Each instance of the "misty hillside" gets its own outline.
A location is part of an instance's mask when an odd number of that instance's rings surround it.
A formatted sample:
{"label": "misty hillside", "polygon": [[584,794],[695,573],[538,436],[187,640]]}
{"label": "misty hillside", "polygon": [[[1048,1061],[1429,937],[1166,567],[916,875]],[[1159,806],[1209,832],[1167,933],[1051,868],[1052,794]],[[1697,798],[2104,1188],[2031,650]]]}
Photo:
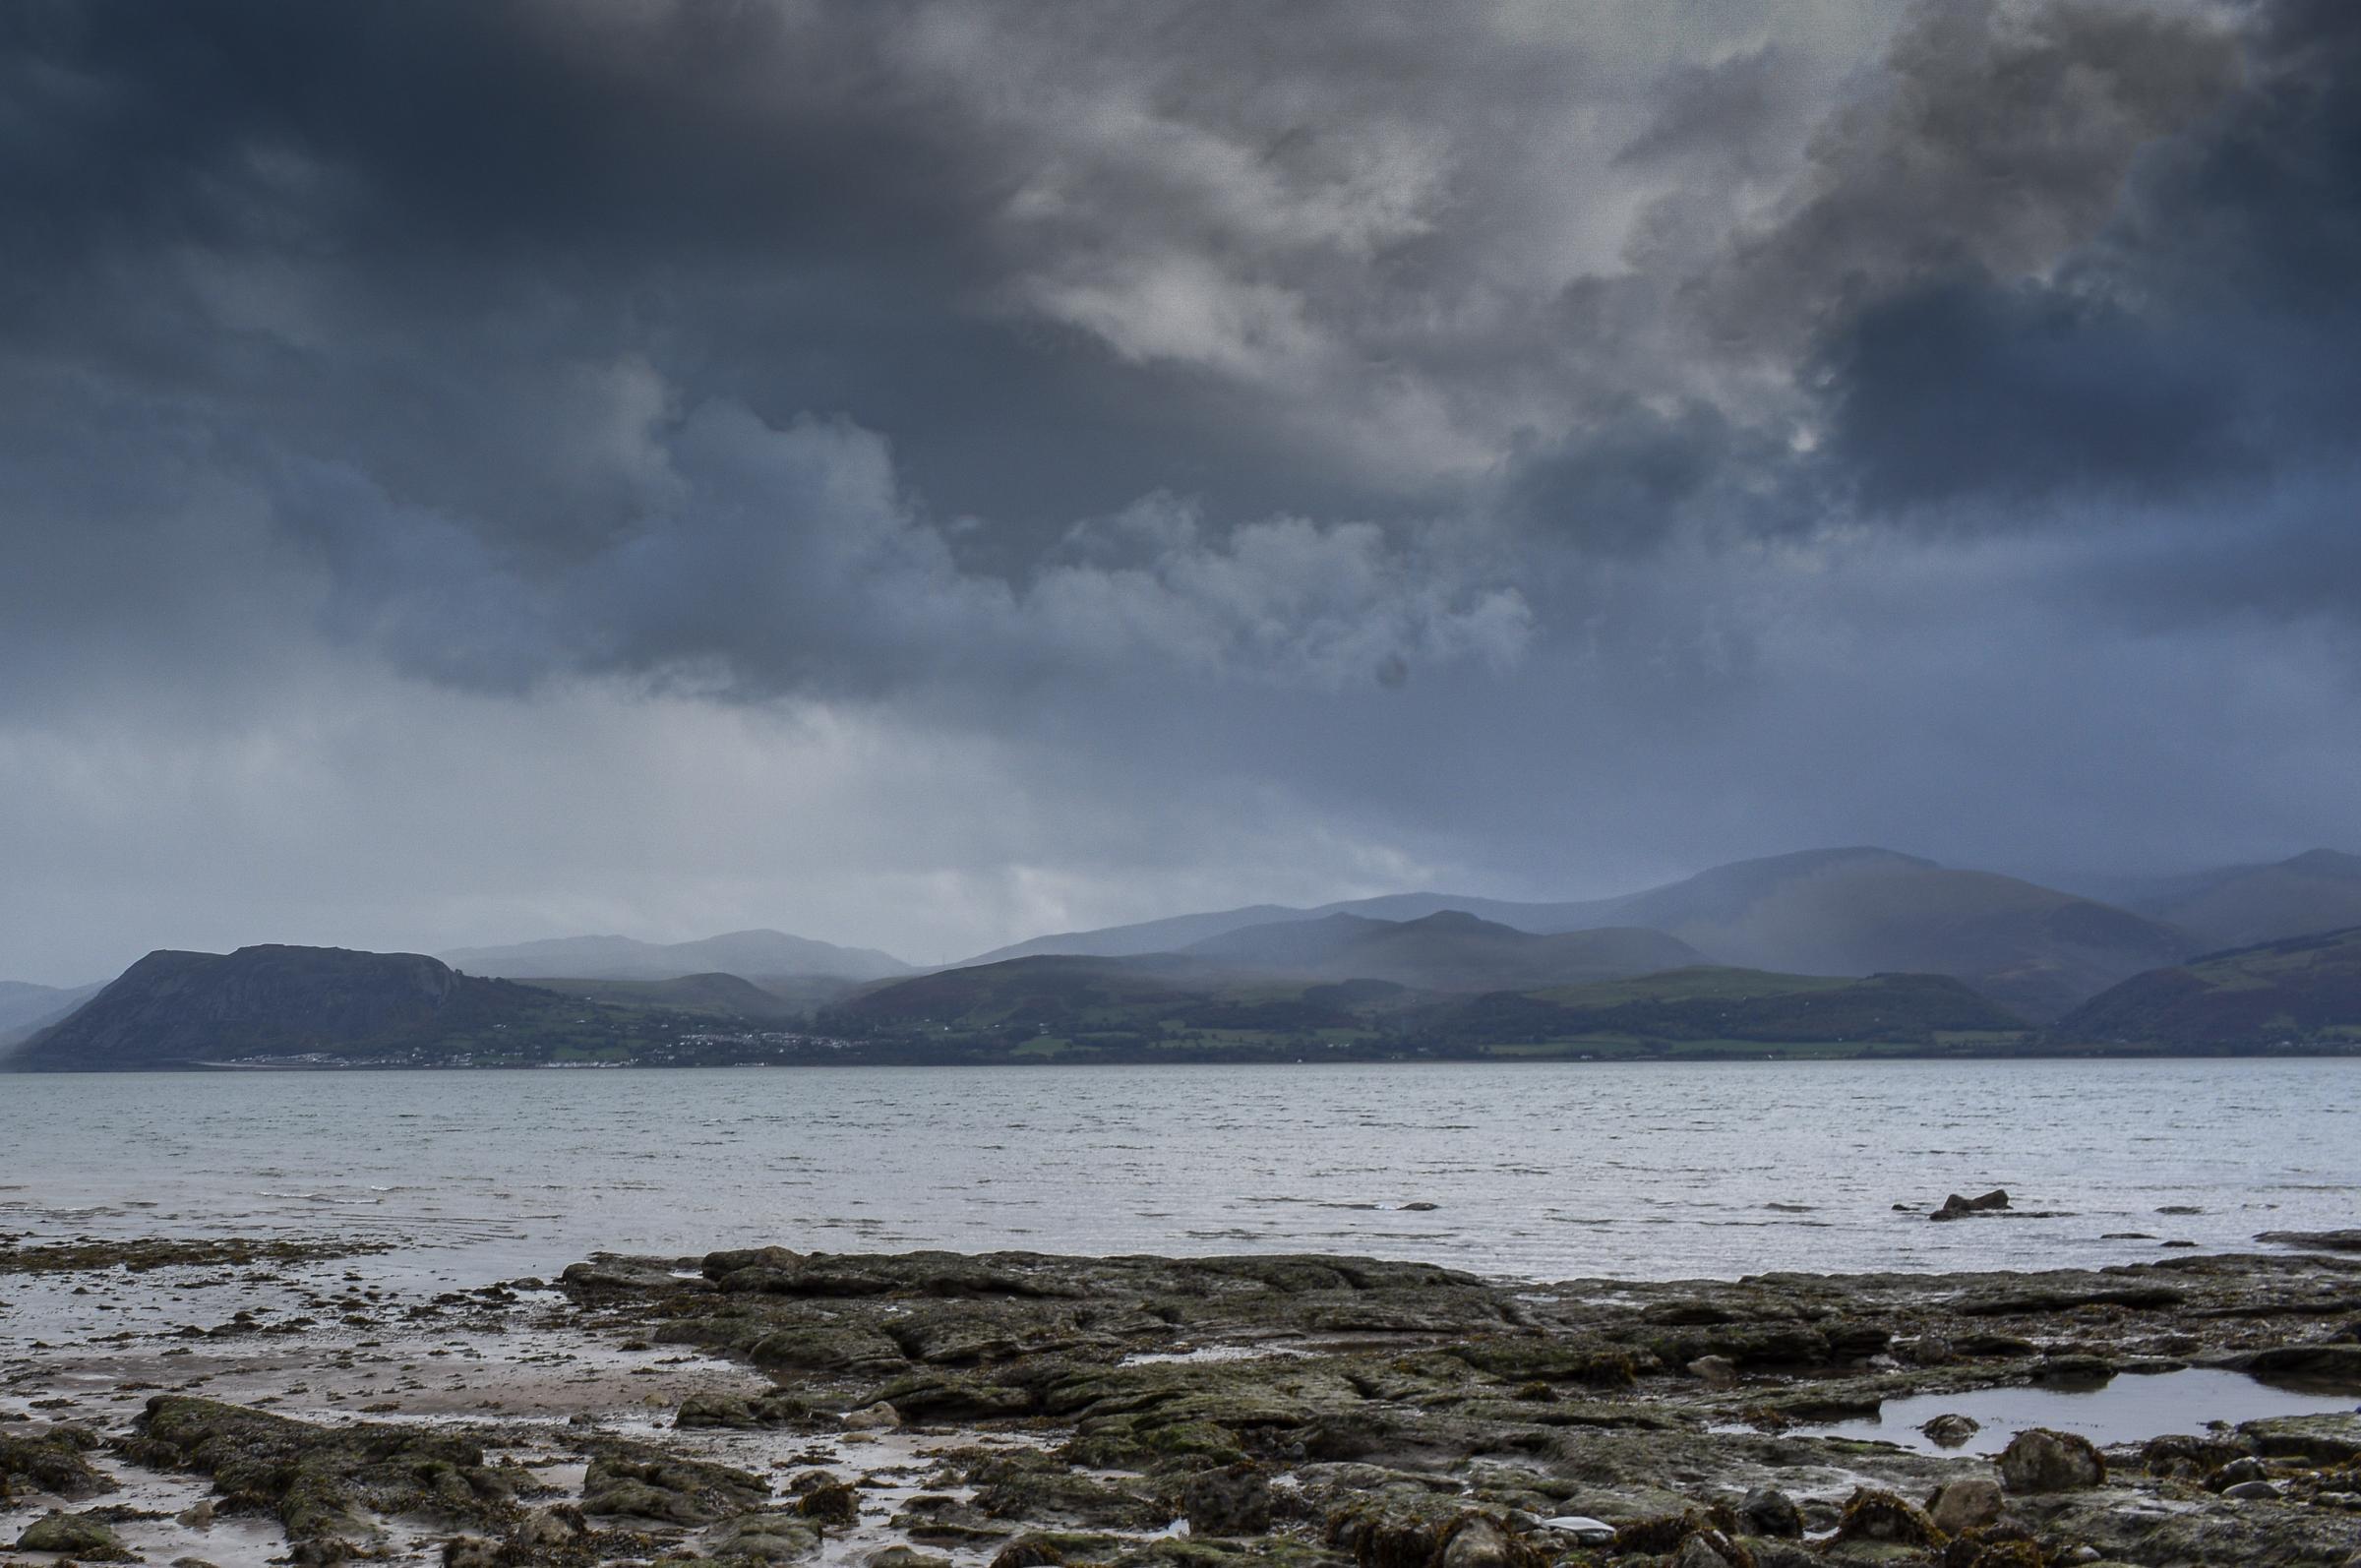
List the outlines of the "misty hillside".
{"label": "misty hillside", "polygon": [[1883,876],[1942,870],[1936,862],[1876,847],[1861,846],[1796,852],[1725,864],[1680,880],[1592,905],[1596,915],[1611,914],[1625,923],[1658,924],[1663,928],[1719,929],[1747,922],[1768,902],[1790,896],[1799,888],[1819,884],[1851,885]]}
{"label": "misty hillside", "polygon": [[1051,953],[1115,957],[1185,949],[1210,938],[1252,927],[1323,920],[1341,914],[1401,924],[1452,911],[1531,934],[1545,935],[1616,926],[1651,926],[1652,919],[1625,916],[1626,907],[1658,894],[1679,894],[1679,907],[1725,903],[1758,881],[1786,874],[1805,865],[1875,856],[1932,866],[1881,850],[1813,851],[1731,865],[1648,892],[1600,899],[1534,902],[1426,891],[1386,894],[1302,908],[1267,904],[1035,937],[967,959],[968,966]]}
{"label": "misty hillside", "polygon": [[431,956],[264,944],[224,955],[163,950],[147,955],[63,1021],[34,1036],[10,1064],[29,1069],[95,1070],[182,1065],[232,1058],[326,1052],[343,1054],[398,1051],[479,1030],[536,1022],[561,998],[514,983],[462,977]]}
{"label": "misty hillside", "polygon": [[753,930],[672,944],[649,943],[619,935],[561,937],[509,945],[455,949],[441,955],[444,961],[466,974],[497,977],[658,981],[714,973],[742,976],[833,977],[864,981],[910,974],[913,967],[882,951],[840,946],[770,930]]}
{"label": "misty hillside", "polygon": [[1145,922],[1092,930],[1048,934],[985,952],[960,962],[958,968],[971,968],[1038,956],[1124,957],[1177,951],[1233,931],[1260,925],[1312,920],[1334,911],[1263,904],[1229,910],[1177,916]]}
{"label": "misty hillside", "polygon": [[1252,926],[1201,941],[1186,949],[1187,955],[1211,962],[1333,981],[1371,979],[1425,991],[1472,992],[1529,989],[1657,972],[1702,962],[1702,954],[1684,942],[1658,932],[1615,927],[1548,935],[1524,932],[1459,911],[1445,911],[1409,921],[1374,920],[1344,912],[1313,920]]}
{"label": "misty hillside", "polygon": [[2239,947],[2361,925],[2361,857],[2318,848],[2278,863],[2230,867],[2144,886],[2123,899],[2126,907],[2184,929],[2211,948]]}
{"label": "misty hillside", "polygon": [[874,1025],[951,1024],[972,1028],[1089,1008],[1195,1002],[1216,995],[1237,978],[1220,967],[1192,958],[1167,954],[1119,959],[1074,955],[1043,955],[938,972],[870,989],[840,1003],[830,1017]]}
{"label": "misty hillside", "polygon": [[70,988],[58,988],[23,982],[0,981],[0,1057],[11,1054],[40,1028],[58,1020],[103,988],[98,985]]}
{"label": "misty hillside", "polygon": [[2205,956],[2133,978],[2095,997],[2058,1021],[2052,1032],[2057,1038],[2179,1050],[2272,1049],[2293,1045],[2325,1045],[2350,1049],[2361,1042],[2361,926],[2338,932],[2294,937]]}
{"label": "misty hillside", "polygon": [[[2179,960],[2204,945],[2168,924],[2083,897],[1995,874],[1948,869],[1928,860],[1871,846],[1801,852],[1725,865],[1674,883],[1608,899],[1556,903],[1464,900],[1467,914],[1536,935],[1614,928],[1646,930],[1675,937],[1711,963],[1792,973],[1863,976],[1887,971],[1951,975],[2030,1019],[2049,1019],[2124,978]],[[1419,892],[1270,915],[1271,905],[1037,939],[1022,949],[1126,954],[1177,932],[1199,932],[1187,951],[1241,931],[1381,913],[1424,917],[1440,895]]]}
{"label": "misty hillside", "polygon": [[2186,935],[2161,923],[2086,898],[1995,874],[1948,869],[1920,859],[1877,850],[1846,850],[1741,863],[1614,903],[1618,919],[1671,933],[1723,963],[1779,971],[1843,975],[1905,972],[1952,975],[2030,1019],[2050,1019],[2122,979],[2181,959],[2197,945]]}

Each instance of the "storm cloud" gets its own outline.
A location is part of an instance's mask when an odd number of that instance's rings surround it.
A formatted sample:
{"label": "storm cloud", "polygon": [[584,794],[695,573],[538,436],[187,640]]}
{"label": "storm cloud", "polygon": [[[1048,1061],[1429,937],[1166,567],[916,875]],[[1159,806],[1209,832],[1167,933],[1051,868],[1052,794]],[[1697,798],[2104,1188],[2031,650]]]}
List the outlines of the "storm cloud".
{"label": "storm cloud", "polygon": [[2361,577],[2351,417],[2361,381],[2361,19],[2333,0],[1659,3],[1585,13],[1532,6],[817,3],[274,5],[24,5],[0,29],[0,784],[15,895],[0,918],[0,974],[78,982],[156,945],[283,938],[432,948],[603,927],[667,937],[759,923],[943,959],[1050,926],[1444,881],[1478,892],[1575,897],[1746,854],[1861,840],[2041,876],[2172,868],[2352,841]]}

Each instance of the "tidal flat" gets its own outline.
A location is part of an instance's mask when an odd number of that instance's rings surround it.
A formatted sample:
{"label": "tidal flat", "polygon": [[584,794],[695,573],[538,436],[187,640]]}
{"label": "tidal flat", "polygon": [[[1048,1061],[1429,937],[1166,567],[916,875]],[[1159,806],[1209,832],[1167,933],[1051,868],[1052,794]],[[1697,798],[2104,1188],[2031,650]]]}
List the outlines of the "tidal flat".
{"label": "tidal flat", "polygon": [[2040,1271],[1754,1275],[1734,1280],[1497,1280],[1431,1264],[1317,1255],[1076,1257],[1024,1252],[825,1253],[749,1246],[685,1257],[597,1254],[544,1278],[417,1290],[358,1241],[0,1243],[0,1560],[215,1564],[438,1561],[458,1568],[704,1559],[882,1567],[1280,1563],[1386,1568],[1881,1563],[1991,1568],[2077,1563],[2351,1565],[2361,1557],[2361,1257],[2351,1234],[2298,1237],[2266,1250]]}

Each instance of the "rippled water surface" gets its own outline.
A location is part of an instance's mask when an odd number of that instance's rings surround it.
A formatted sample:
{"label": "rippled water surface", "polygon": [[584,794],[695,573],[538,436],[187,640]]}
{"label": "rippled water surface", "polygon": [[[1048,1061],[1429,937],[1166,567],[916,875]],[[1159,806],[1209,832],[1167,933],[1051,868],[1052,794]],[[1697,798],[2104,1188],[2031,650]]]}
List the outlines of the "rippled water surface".
{"label": "rippled water surface", "polygon": [[[439,1274],[547,1273],[597,1248],[678,1254],[769,1240],[804,1249],[1021,1248],[1059,1252],[1321,1250],[1431,1259],[1497,1275],[1724,1276],[1759,1271],[2038,1267],[2154,1258],[2166,1239],[2243,1246],[2257,1231],[2361,1225],[2361,1061],[2115,1063],[1780,1063],[811,1070],[0,1076],[0,1231],[37,1236],[357,1233],[425,1247]],[[1999,1186],[2059,1218],[1928,1223],[1921,1212],[1948,1193]]]}

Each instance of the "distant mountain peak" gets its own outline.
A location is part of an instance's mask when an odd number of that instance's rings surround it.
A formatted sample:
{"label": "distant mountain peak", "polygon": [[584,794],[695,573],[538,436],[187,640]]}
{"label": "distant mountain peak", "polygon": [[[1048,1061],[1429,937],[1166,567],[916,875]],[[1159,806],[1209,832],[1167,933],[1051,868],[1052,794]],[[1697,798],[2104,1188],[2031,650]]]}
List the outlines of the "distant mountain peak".
{"label": "distant mountain peak", "polygon": [[1443,910],[1422,918],[1399,923],[1403,929],[1413,931],[1449,932],[1491,932],[1514,933],[1515,929],[1496,922],[1486,921],[1463,910]]}

